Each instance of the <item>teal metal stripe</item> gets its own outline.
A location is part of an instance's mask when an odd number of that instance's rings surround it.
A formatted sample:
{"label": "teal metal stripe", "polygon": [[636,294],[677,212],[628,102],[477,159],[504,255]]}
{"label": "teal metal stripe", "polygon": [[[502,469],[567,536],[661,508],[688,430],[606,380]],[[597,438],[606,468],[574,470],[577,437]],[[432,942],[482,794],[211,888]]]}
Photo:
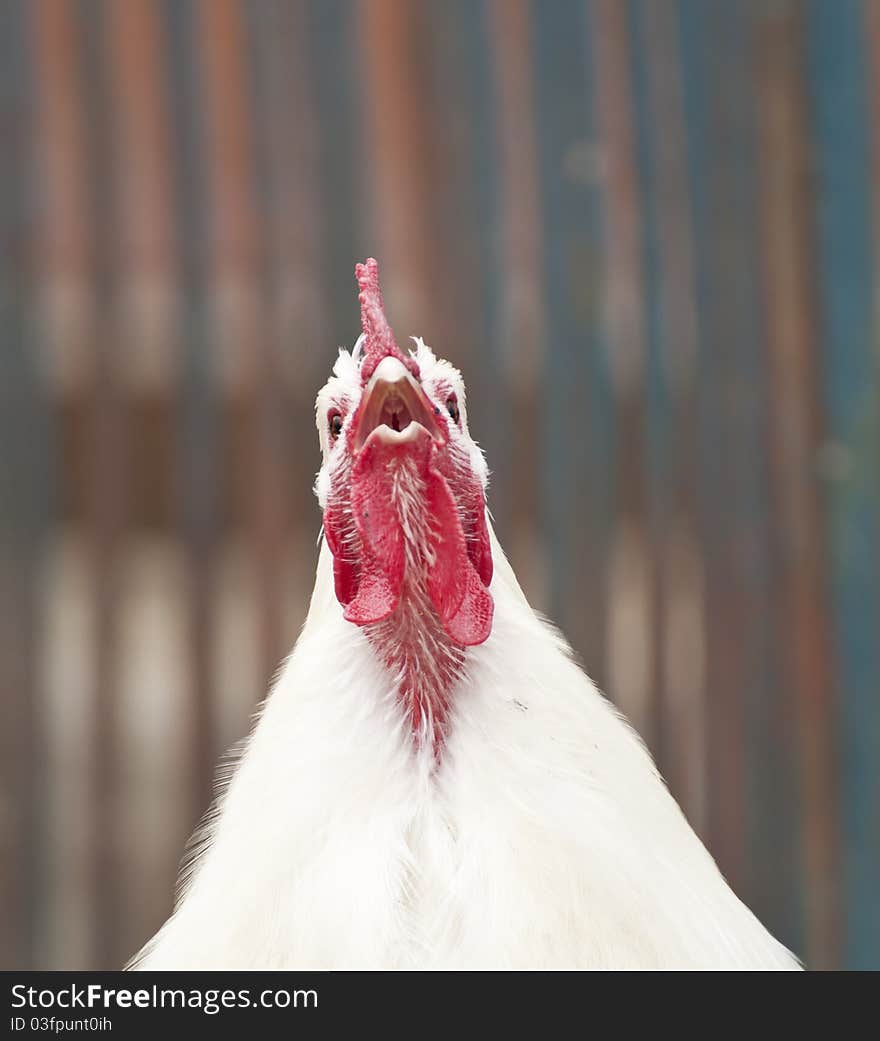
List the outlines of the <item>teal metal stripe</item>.
{"label": "teal metal stripe", "polygon": [[645,358],[643,399],[644,419],[643,463],[646,486],[646,512],[652,550],[652,651],[654,659],[651,673],[652,739],[654,753],[671,789],[677,772],[686,764],[669,763],[666,675],[666,627],[671,590],[664,580],[668,577],[667,554],[675,520],[675,476],[672,453],[672,391],[664,362],[670,355],[663,319],[661,219],[664,201],[658,194],[656,162],[658,146],[651,107],[648,69],[651,41],[646,35],[641,0],[628,0],[628,23],[630,36],[629,75],[632,86],[634,150],[639,185],[642,246],[643,321]]}
{"label": "teal metal stripe", "polygon": [[182,300],[181,329],[182,366],[181,390],[184,401],[181,452],[176,490],[181,504],[181,524],[192,543],[191,551],[203,554],[218,536],[220,465],[216,450],[219,440],[219,420],[208,309],[206,278],[210,263],[207,203],[205,184],[203,96],[197,52],[197,31],[193,3],[165,0],[163,12],[167,43],[167,66],[171,98],[171,151],[175,225],[177,229],[176,253]]}
{"label": "teal metal stripe", "polygon": [[550,613],[568,630],[578,629],[588,671],[603,683],[603,567],[607,551],[609,514],[613,501],[610,390],[600,331],[601,229],[597,180],[600,161],[596,144],[592,103],[592,75],[589,50],[589,5],[568,0],[554,3],[534,2],[533,11],[536,48],[537,120],[539,131],[541,194],[544,225],[544,291],[547,315],[547,357],[542,398],[543,524],[551,550]]}
{"label": "teal metal stripe", "polygon": [[[692,187],[700,351],[700,508],[706,566],[708,641],[708,706],[710,773],[710,837],[714,853],[742,896],[753,902],[769,886],[782,889],[781,866],[769,861],[774,820],[793,814],[795,759],[778,755],[773,708],[779,681],[777,652],[769,607],[770,557],[764,389],[766,384],[759,277],[760,256],[755,232],[758,212],[754,102],[749,61],[753,6],[687,2],[681,4],[683,61],[690,179]],[[763,910],[769,925],[797,948],[803,943],[792,910],[769,903]]]}
{"label": "teal metal stripe", "polygon": [[671,477],[669,472],[671,392],[664,363],[664,336],[662,316],[663,301],[660,290],[660,272],[662,261],[662,244],[659,239],[658,212],[664,201],[657,198],[656,177],[656,128],[652,125],[648,94],[650,88],[646,76],[646,53],[652,42],[646,38],[643,12],[644,0],[629,0],[629,21],[632,39],[630,61],[635,113],[636,153],[642,198],[643,234],[643,273],[646,296],[645,305],[645,324],[647,351],[646,385],[647,429],[647,465],[653,509],[664,519],[671,507],[668,499]]}
{"label": "teal metal stripe", "polygon": [[38,352],[31,312],[34,303],[32,267],[35,223],[39,215],[31,138],[34,99],[29,44],[31,8],[22,0],[0,4],[0,125],[5,129],[0,154],[0,515],[0,731],[0,781],[8,800],[4,814],[4,901],[4,935],[0,941],[0,968],[38,968],[45,960],[47,858],[48,854],[44,708],[39,681],[39,570],[51,511],[54,474],[50,405],[38,375]]}
{"label": "teal metal stripe", "polygon": [[827,501],[830,529],[835,619],[842,692],[840,759],[843,805],[846,906],[845,961],[850,968],[880,968],[880,768],[880,661],[877,577],[880,524],[880,472],[878,422],[880,391],[874,321],[874,285],[876,274],[871,243],[872,214],[869,144],[868,90],[862,5],[856,0],[811,0],[808,10],[808,58],[818,190],[818,207],[825,404],[829,439]]}

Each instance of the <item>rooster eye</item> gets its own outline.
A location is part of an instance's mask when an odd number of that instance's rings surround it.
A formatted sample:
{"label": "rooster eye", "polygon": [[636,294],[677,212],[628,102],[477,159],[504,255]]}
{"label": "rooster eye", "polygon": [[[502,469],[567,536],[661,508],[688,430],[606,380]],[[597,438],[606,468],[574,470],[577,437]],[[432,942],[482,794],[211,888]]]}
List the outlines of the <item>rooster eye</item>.
{"label": "rooster eye", "polygon": [[340,435],[343,423],[342,415],[338,412],[335,411],[329,414],[329,421],[328,419],[330,436],[335,439]]}
{"label": "rooster eye", "polygon": [[459,423],[460,417],[459,407],[456,396],[452,395],[447,399],[446,406],[449,414],[455,423]]}

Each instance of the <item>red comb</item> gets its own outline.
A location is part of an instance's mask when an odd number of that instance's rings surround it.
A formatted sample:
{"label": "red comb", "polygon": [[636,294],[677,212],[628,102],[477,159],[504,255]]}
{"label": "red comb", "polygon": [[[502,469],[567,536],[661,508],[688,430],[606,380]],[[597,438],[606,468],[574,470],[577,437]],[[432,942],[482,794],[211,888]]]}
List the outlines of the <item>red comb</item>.
{"label": "red comb", "polygon": [[397,344],[392,330],[385,315],[383,298],[379,284],[378,263],[374,258],[369,258],[362,264],[356,264],[355,271],[358,284],[362,327],[366,340],[361,367],[361,375],[364,382],[368,381],[383,358],[391,356],[403,362],[415,377],[419,378],[419,369],[415,360],[404,355]]}

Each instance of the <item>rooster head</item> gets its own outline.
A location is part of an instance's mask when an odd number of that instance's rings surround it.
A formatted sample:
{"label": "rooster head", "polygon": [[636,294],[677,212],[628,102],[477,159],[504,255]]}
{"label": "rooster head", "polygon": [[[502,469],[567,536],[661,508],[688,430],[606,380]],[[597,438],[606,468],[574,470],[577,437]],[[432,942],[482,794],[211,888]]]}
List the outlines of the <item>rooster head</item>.
{"label": "rooster head", "polygon": [[317,423],[324,462],[315,487],[323,513],[325,539],[333,556],[335,593],[349,622],[362,627],[390,619],[406,597],[419,598],[436,617],[451,642],[461,647],[484,643],[492,629],[493,601],[488,589],[493,571],[485,504],[487,470],[483,455],[468,433],[464,384],[456,368],[435,356],[419,337],[407,354],[400,349],[385,315],[375,259],[356,266],[363,333],[352,351],[340,350],[332,375],[317,397]]}

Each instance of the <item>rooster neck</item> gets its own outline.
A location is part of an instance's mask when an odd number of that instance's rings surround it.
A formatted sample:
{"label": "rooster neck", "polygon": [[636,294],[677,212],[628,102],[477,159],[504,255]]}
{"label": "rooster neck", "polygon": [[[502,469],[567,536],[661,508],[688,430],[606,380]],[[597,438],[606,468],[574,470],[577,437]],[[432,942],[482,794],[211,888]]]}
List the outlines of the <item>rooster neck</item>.
{"label": "rooster neck", "polygon": [[394,680],[397,696],[410,724],[413,740],[418,750],[431,750],[436,760],[440,759],[449,726],[455,689],[461,677],[464,659],[464,649],[453,643],[446,634],[428,596],[424,576],[417,573],[405,579],[399,603],[393,614],[383,621],[364,627],[372,649]]}
{"label": "rooster neck", "polygon": [[425,505],[426,499],[422,476],[415,467],[404,465],[394,479],[392,496],[399,516],[404,548],[404,574],[397,606],[388,618],[364,627],[370,645],[395,682],[397,696],[407,716],[417,750],[432,750],[435,759],[439,761],[450,722],[454,693],[462,674],[465,650],[449,637],[440,620],[428,590],[429,569],[436,564],[431,549],[430,531],[433,520]]}

